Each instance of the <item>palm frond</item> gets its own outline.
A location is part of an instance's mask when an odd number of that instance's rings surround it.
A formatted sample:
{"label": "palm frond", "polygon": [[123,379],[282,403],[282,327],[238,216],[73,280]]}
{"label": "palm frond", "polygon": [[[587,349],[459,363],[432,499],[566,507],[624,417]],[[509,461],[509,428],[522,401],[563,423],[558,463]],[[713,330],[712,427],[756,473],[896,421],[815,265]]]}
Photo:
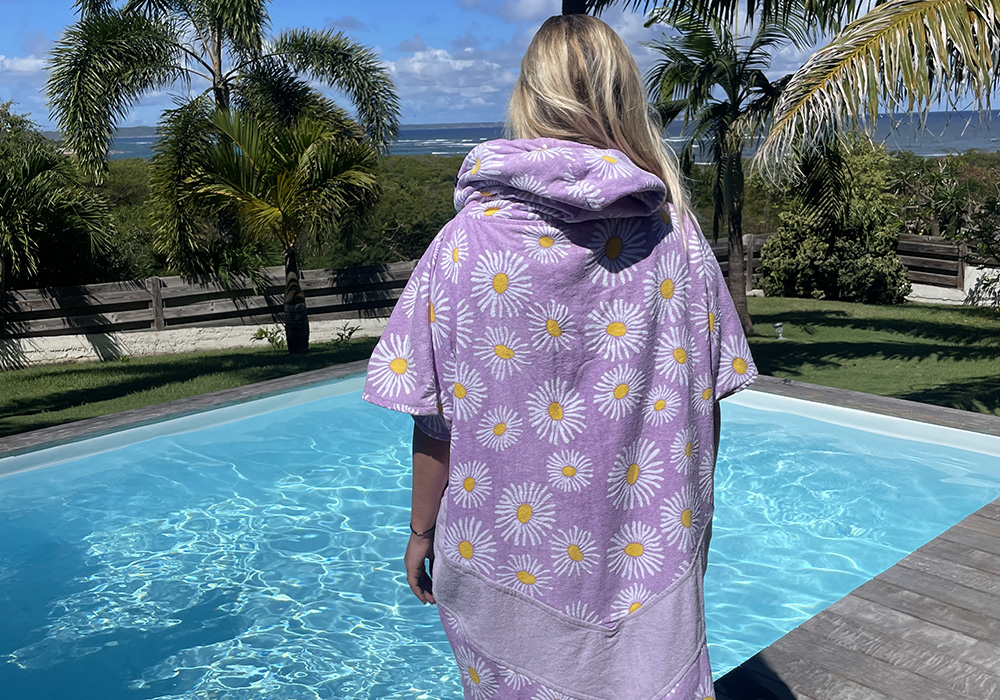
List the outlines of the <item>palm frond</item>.
{"label": "palm frond", "polygon": [[228,38],[235,51],[247,55],[260,55],[263,46],[265,34],[271,24],[267,9],[267,0],[202,0],[209,8],[208,12],[215,17],[218,26],[224,36]]}
{"label": "palm frond", "polygon": [[688,13],[716,17],[723,23],[731,24],[741,5],[745,7],[747,24],[757,21],[764,23],[781,21],[791,13],[805,5],[807,19],[819,29],[825,31],[837,28],[857,15],[860,9],[868,5],[857,0],[824,0],[817,2],[798,0],[746,0],[745,4],[737,0],[671,0],[661,3],[655,0],[586,0],[587,11],[598,16],[611,7],[620,6],[645,13],[652,9],[652,14],[668,21],[679,15]]}
{"label": "palm frond", "polygon": [[79,13],[81,18],[87,18],[96,15],[104,14],[113,10],[113,4],[111,0],[75,0],[73,6]]}
{"label": "palm frond", "polygon": [[845,28],[830,44],[818,51],[793,75],[775,109],[771,130],[755,158],[754,165],[775,176],[795,160],[789,157],[796,149],[806,149],[835,133],[842,133],[850,127],[873,128],[881,112],[918,111],[924,114],[940,101],[953,106],[970,97],[982,108],[988,107],[992,90],[1000,77],[1000,0],[891,0]]}

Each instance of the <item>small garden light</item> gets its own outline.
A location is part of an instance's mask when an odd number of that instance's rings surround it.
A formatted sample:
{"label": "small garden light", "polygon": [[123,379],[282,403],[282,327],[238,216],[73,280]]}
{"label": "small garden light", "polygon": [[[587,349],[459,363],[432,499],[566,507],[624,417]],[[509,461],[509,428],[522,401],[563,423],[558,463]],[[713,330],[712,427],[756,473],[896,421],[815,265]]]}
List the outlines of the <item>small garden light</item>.
{"label": "small garden light", "polygon": [[787,340],[783,335],[783,322],[777,322],[773,324],[776,331],[778,340]]}

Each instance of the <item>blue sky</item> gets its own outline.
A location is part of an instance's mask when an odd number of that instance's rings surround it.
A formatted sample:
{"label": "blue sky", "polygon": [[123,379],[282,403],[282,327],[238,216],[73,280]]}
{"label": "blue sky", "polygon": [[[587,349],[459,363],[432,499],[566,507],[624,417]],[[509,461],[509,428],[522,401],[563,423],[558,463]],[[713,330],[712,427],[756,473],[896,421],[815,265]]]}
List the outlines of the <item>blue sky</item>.
{"label": "blue sky", "polygon": [[[273,33],[292,27],[328,28],[344,32],[351,38],[376,50],[390,71],[402,103],[403,124],[502,121],[509,92],[518,74],[520,59],[531,38],[544,19],[560,11],[561,0],[435,0],[428,2],[389,0],[363,2],[291,0],[277,0],[269,5]],[[27,113],[43,128],[53,127],[44,93],[46,55],[66,27],[76,20],[72,0],[0,0],[0,102],[15,100],[15,111]],[[614,9],[601,17],[620,33],[644,70],[653,62],[653,55],[641,43],[660,37],[661,29],[645,29],[640,15]],[[146,96],[122,125],[154,125],[161,111],[171,105],[172,91]],[[796,69],[806,56],[791,47],[776,55],[773,66],[776,75]]]}

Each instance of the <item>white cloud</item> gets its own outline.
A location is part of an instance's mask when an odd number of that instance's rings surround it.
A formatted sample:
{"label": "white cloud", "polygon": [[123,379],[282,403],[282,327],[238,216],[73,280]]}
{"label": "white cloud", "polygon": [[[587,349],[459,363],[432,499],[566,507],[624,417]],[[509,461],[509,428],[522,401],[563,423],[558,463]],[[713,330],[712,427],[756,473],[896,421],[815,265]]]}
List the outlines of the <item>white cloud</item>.
{"label": "white cloud", "polygon": [[26,57],[8,56],[0,54],[0,72],[5,73],[11,73],[23,75],[39,74],[44,71],[46,64],[46,59],[37,57],[33,54]]}
{"label": "white cloud", "polygon": [[500,2],[493,0],[459,0],[460,4],[467,9],[495,15],[506,21],[517,22],[528,22],[540,20],[561,13],[561,0],[504,0]]}

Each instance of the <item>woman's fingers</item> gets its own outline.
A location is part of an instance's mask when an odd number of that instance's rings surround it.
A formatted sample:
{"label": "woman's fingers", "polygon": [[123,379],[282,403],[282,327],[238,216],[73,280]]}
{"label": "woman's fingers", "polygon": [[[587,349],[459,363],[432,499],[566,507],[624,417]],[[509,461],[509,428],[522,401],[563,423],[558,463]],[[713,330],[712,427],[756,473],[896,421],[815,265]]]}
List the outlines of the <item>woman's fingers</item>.
{"label": "woman's fingers", "polygon": [[407,582],[414,595],[424,603],[434,604],[435,600],[432,594],[432,581],[426,570],[426,561],[433,553],[433,543],[431,539],[411,536],[404,557],[404,562],[407,574]]}

